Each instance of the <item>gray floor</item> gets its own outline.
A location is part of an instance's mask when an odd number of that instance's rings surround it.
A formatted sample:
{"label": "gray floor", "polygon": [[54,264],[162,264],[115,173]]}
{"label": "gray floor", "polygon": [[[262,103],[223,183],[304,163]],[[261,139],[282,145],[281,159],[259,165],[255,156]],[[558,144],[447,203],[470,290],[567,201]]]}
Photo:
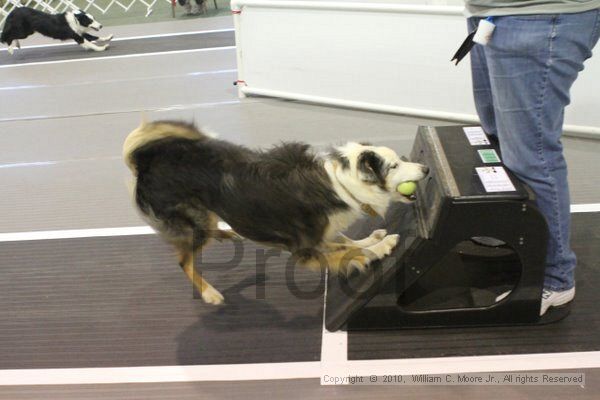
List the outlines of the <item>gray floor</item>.
{"label": "gray floor", "polygon": [[[232,82],[235,78],[235,54],[233,50],[216,50],[191,53],[161,54],[130,58],[96,59],[44,65],[5,66],[0,74],[0,180],[3,194],[0,199],[0,233],[45,230],[133,226],[142,224],[131,205],[127,189],[128,173],[120,157],[123,139],[138,123],[143,110],[149,119],[178,118],[195,121],[220,133],[221,137],[252,146],[266,146],[286,139],[303,140],[321,147],[350,140],[367,140],[391,145],[401,152],[408,153],[418,125],[428,122],[399,116],[332,108],[259,98],[239,100]],[[318,398],[393,398],[399,395],[426,398],[538,398],[592,398],[592,388],[598,388],[598,371],[590,371],[594,378],[586,389],[554,387],[550,390],[537,387],[483,388],[474,387],[432,388],[390,387],[372,388],[319,388],[317,382],[310,380],[263,382],[244,382],[226,385],[214,383],[30,387],[0,387],[0,399],[57,398],[65,399],[120,398],[238,398],[278,397]],[[563,141],[570,167],[571,190],[573,203],[600,202],[600,179],[597,166],[600,142],[565,137]],[[145,34],[128,27],[128,34]],[[169,28],[162,24],[156,31],[163,32]],[[229,21],[221,27],[231,27]],[[8,55],[0,52],[0,59]],[[441,121],[428,121],[442,125]]]}

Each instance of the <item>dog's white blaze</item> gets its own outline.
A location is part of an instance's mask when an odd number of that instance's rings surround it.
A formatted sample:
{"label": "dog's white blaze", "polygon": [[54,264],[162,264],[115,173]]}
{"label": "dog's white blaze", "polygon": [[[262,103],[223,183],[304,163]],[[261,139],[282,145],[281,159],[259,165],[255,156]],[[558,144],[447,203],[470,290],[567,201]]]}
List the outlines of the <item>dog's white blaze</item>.
{"label": "dog's white blaze", "polygon": [[71,10],[64,15],[69,26],[72,30],[78,34],[84,33],[82,32],[81,26],[75,17],[74,13]]}

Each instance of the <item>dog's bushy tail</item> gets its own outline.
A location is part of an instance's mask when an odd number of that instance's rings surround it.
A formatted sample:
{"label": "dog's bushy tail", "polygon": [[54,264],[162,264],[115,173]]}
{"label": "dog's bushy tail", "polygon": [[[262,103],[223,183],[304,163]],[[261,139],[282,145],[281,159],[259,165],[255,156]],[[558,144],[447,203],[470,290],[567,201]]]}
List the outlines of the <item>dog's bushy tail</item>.
{"label": "dog's bushy tail", "polygon": [[123,157],[126,164],[130,169],[134,175],[137,175],[137,170],[134,158],[134,153],[143,146],[155,141],[167,138],[182,138],[194,140],[199,140],[207,137],[198,130],[194,124],[177,121],[162,121],[146,122],[143,118],[141,124],[127,136],[123,146]]}

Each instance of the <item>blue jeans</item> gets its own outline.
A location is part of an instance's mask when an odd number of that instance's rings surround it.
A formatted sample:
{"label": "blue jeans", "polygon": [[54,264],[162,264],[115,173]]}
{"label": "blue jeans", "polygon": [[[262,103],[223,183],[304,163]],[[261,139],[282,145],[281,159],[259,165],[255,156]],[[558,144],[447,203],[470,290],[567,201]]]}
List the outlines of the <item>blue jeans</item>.
{"label": "blue jeans", "polygon": [[[537,206],[547,219],[549,234],[546,263],[545,288],[553,290],[568,290],[574,286],[574,273],[576,258],[570,246],[570,202],[567,178],[567,168],[561,141],[562,128],[565,108],[570,102],[570,89],[578,74],[584,67],[583,62],[589,58],[600,34],[600,8],[588,12],[571,14],[507,16],[494,18],[496,27],[491,40],[486,46],[475,45],[471,53],[472,74],[475,103],[483,128],[488,133],[498,137],[504,164],[532,188],[536,195]],[[468,18],[469,32],[477,26],[480,18]]]}

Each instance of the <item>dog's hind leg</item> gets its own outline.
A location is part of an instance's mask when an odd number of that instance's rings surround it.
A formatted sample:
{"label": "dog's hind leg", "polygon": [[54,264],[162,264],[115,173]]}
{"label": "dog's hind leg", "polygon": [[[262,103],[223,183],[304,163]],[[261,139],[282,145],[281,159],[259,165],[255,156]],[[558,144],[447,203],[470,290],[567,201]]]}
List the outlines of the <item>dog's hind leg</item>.
{"label": "dog's hind leg", "polygon": [[13,55],[16,44],[15,40],[14,42],[13,40],[9,45],[7,50],[10,55]]}
{"label": "dog's hind leg", "polygon": [[203,300],[207,303],[216,305],[221,304],[224,300],[223,296],[212,286],[207,281],[203,279],[202,274],[197,272],[195,266],[195,256],[207,243],[212,238],[216,238],[217,233],[222,232],[226,232],[218,230],[218,218],[214,213],[210,212],[200,205],[185,204],[178,207],[178,211],[182,217],[180,221],[187,221],[188,228],[181,229],[181,224],[178,230],[180,234],[177,239],[171,241],[177,250],[180,265],[186,275],[200,294]]}
{"label": "dog's hind leg", "polygon": [[20,41],[18,40],[14,41],[16,42],[16,45],[18,49],[21,49]]}
{"label": "dog's hind leg", "polygon": [[222,230],[219,229],[215,230],[212,237],[215,239],[220,241],[225,240],[243,240],[243,237],[232,230]]}
{"label": "dog's hind leg", "polygon": [[243,237],[231,229],[227,230],[220,229],[218,226],[219,217],[212,212],[208,212],[208,220],[209,228],[208,233],[209,237],[213,238],[219,241],[226,240],[226,239],[233,240],[243,240]]}
{"label": "dog's hind leg", "polygon": [[183,244],[177,247],[179,262],[181,267],[188,278],[190,280],[201,295],[205,303],[217,305],[223,303],[224,298],[219,291],[218,291],[204,279],[201,274],[196,271],[194,264],[195,254],[200,248],[194,249],[187,244]]}

